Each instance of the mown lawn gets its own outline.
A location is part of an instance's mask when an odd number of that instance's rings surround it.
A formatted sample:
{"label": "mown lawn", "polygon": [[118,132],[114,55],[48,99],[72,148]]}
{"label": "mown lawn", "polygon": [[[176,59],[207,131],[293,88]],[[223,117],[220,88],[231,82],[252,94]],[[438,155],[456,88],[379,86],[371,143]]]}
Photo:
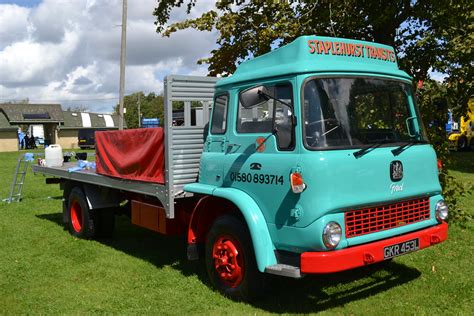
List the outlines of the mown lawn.
{"label": "mown lawn", "polygon": [[[57,185],[45,185],[43,176],[30,173],[26,177],[23,202],[10,204],[0,203],[0,314],[41,314],[138,313],[183,315],[187,313],[212,314],[316,313],[350,315],[376,315],[411,314],[433,315],[456,314],[472,315],[474,308],[473,242],[474,225],[468,224],[466,229],[451,224],[449,240],[443,244],[409,255],[398,258],[380,270],[371,267],[325,276],[308,276],[301,280],[272,278],[266,298],[254,304],[235,303],[208,288],[205,275],[197,265],[186,260],[184,239],[166,237],[131,226],[125,218],[120,218],[114,238],[95,241],[80,240],[72,237],[61,227],[61,192]],[[7,198],[18,153],[0,153],[0,198]],[[474,153],[453,153],[454,162],[453,173],[457,178],[474,184]],[[472,192],[460,202],[473,215],[474,197]]]}

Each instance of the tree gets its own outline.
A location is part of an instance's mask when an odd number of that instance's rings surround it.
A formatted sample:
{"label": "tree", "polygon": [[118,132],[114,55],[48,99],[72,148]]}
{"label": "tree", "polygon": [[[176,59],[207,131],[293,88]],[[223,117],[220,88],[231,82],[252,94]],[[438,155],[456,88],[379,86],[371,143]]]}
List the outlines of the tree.
{"label": "tree", "polygon": [[4,103],[6,104],[29,104],[29,98],[26,98],[22,99],[16,100],[12,100],[10,101]]}
{"label": "tree", "polygon": [[[448,98],[450,107],[453,111],[455,118],[466,113],[468,99],[473,93],[473,58],[472,49],[474,45],[474,2],[467,0],[449,0],[447,1],[434,1],[415,12],[415,16],[410,18],[402,29],[402,37],[398,44],[404,46],[406,55],[401,61],[401,66],[410,73],[414,74],[416,79],[426,79],[426,68],[446,74],[444,96]],[[419,65],[423,65],[424,72],[417,72]]]}
{"label": "tree", "polygon": [[[124,117],[127,127],[128,128],[136,128],[139,126],[138,111],[138,105],[140,102],[140,110],[141,118],[160,118],[160,121],[163,122],[163,95],[157,95],[154,93],[150,93],[146,95],[142,92],[137,92],[130,95],[124,96],[124,107],[126,110]],[[117,104],[114,108],[114,111],[117,115],[119,112],[119,105]]]}
{"label": "tree", "polygon": [[458,204],[458,198],[465,195],[471,188],[469,184],[459,182],[447,171],[451,163],[448,146],[446,139],[445,123],[447,122],[447,115],[448,105],[446,97],[449,88],[447,84],[439,83],[433,80],[427,80],[417,92],[418,102],[420,109],[424,114],[422,117],[430,140],[437,152],[437,156],[443,163],[443,167],[439,175],[443,188],[443,195],[450,208],[450,219],[462,223],[464,223],[471,218],[469,212],[460,208]]}
{"label": "tree", "polygon": [[87,112],[90,110],[84,105],[77,105],[73,106],[68,106],[66,109],[66,111],[79,112]]}
{"label": "tree", "polygon": [[161,0],[155,10],[157,31],[166,37],[177,31],[192,27],[205,32],[215,29],[220,33],[217,39],[218,48],[210,52],[211,56],[197,63],[209,63],[209,76],[228,75],[234,72],[238,64],[249,58],[267,53],[272,49],[290,42],[300,35],[309,34],[344,37],[378,42],[396,47],[401,67],[414,77],[415,81],[428,79],[429,70],[437,70],[448,74],[448,80],[454,88],[452,97],[465,106],[467,99],[472,92],[472,78],[473,17],[473,2],[468,0],[431,1],[427,0],[405,0],[383,1],[378,0],[314,1],[304,0],[296,2],[291,1],[237,0],[225,0],[217,2],[214,9],[204,13],[199,17],[167,25],[172,8],[186,6],[189,14],[197,0]]}

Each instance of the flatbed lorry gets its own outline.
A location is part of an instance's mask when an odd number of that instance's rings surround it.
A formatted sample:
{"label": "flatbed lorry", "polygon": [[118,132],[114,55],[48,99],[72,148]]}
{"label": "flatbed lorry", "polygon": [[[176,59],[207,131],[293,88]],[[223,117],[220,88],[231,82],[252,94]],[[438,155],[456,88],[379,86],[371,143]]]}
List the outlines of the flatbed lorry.
{"label": "flatbed lorry", "polygon": [[[302,36],[285,46],[241,64],[233,75],[224,79],[184,76],[167,76],[164,81],[165,121],[163,132],[163,178],[156,181],[121,178],[120,170],[131,171],[126,168],[118,168],[114,176],[98,174],[100,169],[69,172],[67,163],[62,167],[33,166],[35,172],[54,177],[64,191],[62,219],[72,234],[78,237],[91,238],[113,232],[115,213],[128,213],[133,224],[165,234],[181,234],[188,238],[187,256],[191,260],[203,259],[212,285],[224,294],[238,300],[250,300],[263,293],[266,273],[301,279],[306,274],[338,272],[384,261],[443,242],[447,237],[448,208],[442,197],[435,151],[428,142],[415,100],[410,77],[398,68],[394,48],[376,43],[330,37]],[[190,125],[191,101],[203,103],[204,118],[210,117],[209,128]],[[132,172],[148,169],[147,158],[154,157],[137,142],[130,153],[145,156]],[[172,110],[174,101],[184,101],[184,125],[173,126]],[[113,144],[104,141],[105,154],[115,159],[129,159],[127,154],[110,155],[106,147]],[[96,149],[98,169],[103,153]]]}

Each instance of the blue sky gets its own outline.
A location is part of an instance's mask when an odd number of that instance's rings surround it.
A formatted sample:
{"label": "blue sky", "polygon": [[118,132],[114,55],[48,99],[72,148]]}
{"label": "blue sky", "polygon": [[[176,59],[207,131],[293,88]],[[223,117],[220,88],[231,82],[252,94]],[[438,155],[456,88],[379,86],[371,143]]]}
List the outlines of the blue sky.
{"label": "blue sky", "polygon": [[20,6],[27,7],[33,7],[38,5],[41,1],[39,0],[17,0],[13,1],[5,0],[0,0],[0,4],[16,4]]}

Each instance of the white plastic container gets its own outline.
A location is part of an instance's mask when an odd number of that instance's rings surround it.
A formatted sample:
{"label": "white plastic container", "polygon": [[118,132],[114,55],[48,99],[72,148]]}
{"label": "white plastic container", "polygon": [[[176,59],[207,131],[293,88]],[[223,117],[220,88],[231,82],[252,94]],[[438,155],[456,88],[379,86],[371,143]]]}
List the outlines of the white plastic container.
{"label": "white plastic container", "polygon": [[52,144],[45,149],[45,153],[46,167],[53,167],[62,166],[63,164],[63,154],[61,146],[58,144]]}

